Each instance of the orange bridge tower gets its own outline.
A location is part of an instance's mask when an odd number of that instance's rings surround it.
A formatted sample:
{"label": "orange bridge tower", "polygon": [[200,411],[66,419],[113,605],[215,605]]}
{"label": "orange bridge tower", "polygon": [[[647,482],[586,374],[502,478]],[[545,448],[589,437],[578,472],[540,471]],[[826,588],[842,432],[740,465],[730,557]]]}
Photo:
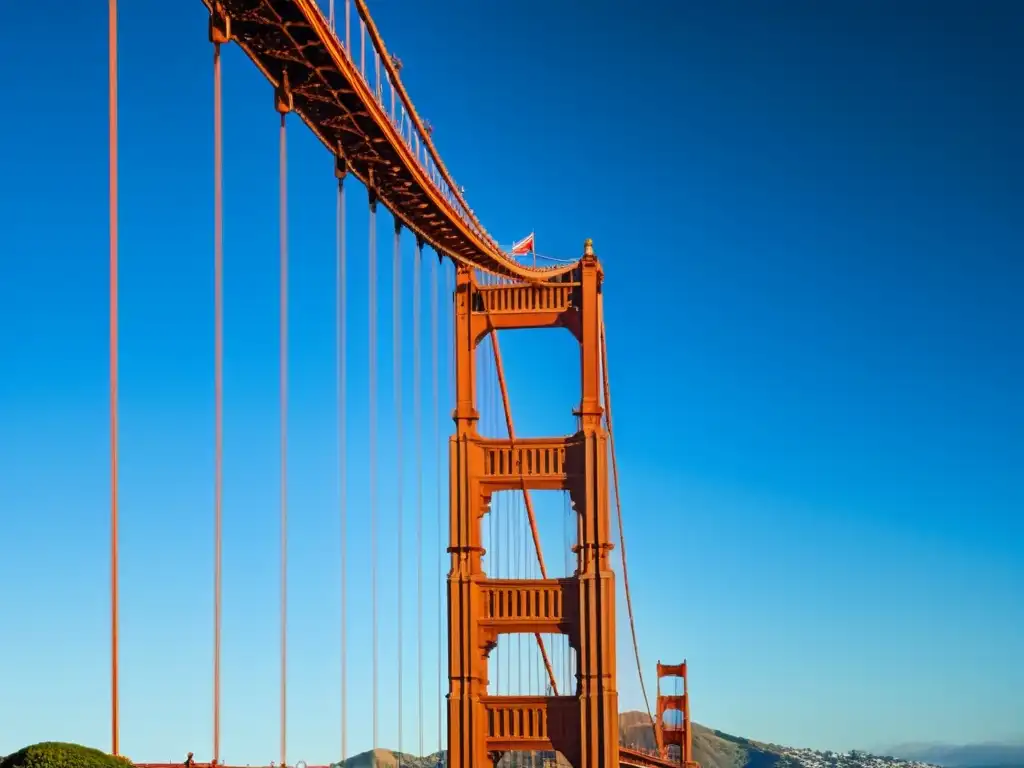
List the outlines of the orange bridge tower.
{"label": "orange bridge tower", "polygon": [[[672,746],[679,747],[679,763],[686,768],[694,768],[698,765],[693,759],[689,701],[687,686],[687,661],[677,665],[662,665],[659,660],[657,667],[657,715],[655,724],[657,747],[663,758],[669,758],[668,749]],[[661,694],[661,680],[666,677],[681,679],[681,692],[676,694]],[[671,712],[679,712],[666,724],[665,714]]]}
{"label": "orange bridge tower", "polygon": [[[467,266],[458,267],[455,292],[456,432],[450,440],[450,540],[451,568],[448,577],[449,662],[448,724],[449,768],[482,768],[498,761],[505,752],[558,750],[577,768],[619,768],[615,642],[615,583],[609,560],[611,548],[606,434],[601,399],[601,269],[588,239],[578,268],[548,283],[508,282],[480,286]],[[475,395],[475,348],[493,330],[555,328],[567,329],[579,342],[581,353],[581,393],[577,432],[570,436],[515,439],[489,439],[478,434]],[[482,522],[495,491],[567,490],[578,519],[575,574],[563,579],[492,579],[483,571]],[[548,633],[565,635],[577,654],[576,690],[549,696],[500,696],[488,694],[488,656],[502,633]]]}

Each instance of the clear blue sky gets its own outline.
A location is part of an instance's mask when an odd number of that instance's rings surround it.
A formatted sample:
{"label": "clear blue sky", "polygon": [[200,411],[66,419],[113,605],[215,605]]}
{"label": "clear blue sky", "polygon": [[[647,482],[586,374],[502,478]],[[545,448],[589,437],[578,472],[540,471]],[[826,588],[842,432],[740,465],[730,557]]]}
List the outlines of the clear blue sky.
{"label": "clear blue sky", "polygon": [[[908,741],[1024,738],[1024,340],[1020,297],[1024,288],[1024,119],[1020,98],[1022,9],[1016,2],[590,3],[373,3],[373,10],[447,162],[494,236],[507,243],[535,229],[541,252],[570,259],[591,236],[606,267],[611,362],[633,584],[645,672],[661,660],[690,659],[695,719],[755,739],[830,748],[868,747]],[[53,17],[18,2],[5,12],[0,55],[6,73],[0,267],[0,506],[4,555],[0,560],[0,753],[46,738],[107,745],[106,17],[101,7],[69,2]],[[211,76],[205,10],[199,2],[122,4],[122,252],[123,752],[149,760],[209,755],[212,471]],[[236,49],[225,60],[227,327],[223,758],[264,762],[277,757],[277,336],[276,121],[270,88]],[[291,412],[291,658],[289,758],[324,762],[338,755],[338,550],[333,312],[333,180],[329,155],[296,124],[291,132],[292,367]],[[350,254],[351,748],[369,748],[368,516],[366,509],[366,214],[362,190],[352,186]],[[523,435],[567,430],[578,371],[569,338],[535,333],[505,340],[511,392]],[[427,748],[435,747],[437,628],[436,466],[428,450],[425,537]],[[406,433],[405,747],[416,751],[412,425]],[[392,457],[390,221],[381,215],[381,457]],[[381,588],[382,658],[396,657],[394,545],[387,539]],[[641,707],[620,600],[619,682],[623,709]],[[395,530],[394,474],[381,481],[381,526]],[[549,560],[558,560],[559,499],[546,499]],[[387,716],[380,743],[395,744],[395,718]],[[396,671],[386,668],[381,691],[395,691]]]}

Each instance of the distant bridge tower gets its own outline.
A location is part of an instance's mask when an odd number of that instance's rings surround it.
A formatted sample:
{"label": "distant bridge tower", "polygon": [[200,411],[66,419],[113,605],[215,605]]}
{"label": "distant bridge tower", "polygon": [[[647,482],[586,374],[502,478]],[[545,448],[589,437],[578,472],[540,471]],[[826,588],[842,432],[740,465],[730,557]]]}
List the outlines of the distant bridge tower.
{"label": "distant bridge tower", "polygon": [[[575,768],[619,768],[614,614],[615,586],[609,559],[611,548],[606,434],[602,419],[600,267],[588,240],[579,266],[565,280],[546,283],[508,282],[479,286],[469,268],[458,267],[455,294],[456,432],[450,440],[450,570],[448,579],[449,663],[448,728],[449,768],[482,768],[498,761],[506,751],[560,751]],[[581,344],[581,390],[578,433],[565,437],[494,439],[479,435],[475,393],[475,349],[492,330],[553,328],[566,328]],[[493,492],[524,490],[567,490],[577,517],[576,570],[569,578],[498,580],[483,573],[482,518],[488,513]],[[577,656],[576,689],[549,696],[500,696],[488,694],[488,658],[501,633],[549,633],[566,635]]]}
{"label": "distant bridge tower", "polygon": [[[655,733],[658,750],[663,758],[669,758],[668,747],[673,746],[679,747],[680,757],[680,764],[686,768],[698,768],[698,764],[693,760],[692,743],[692,734],[687,683],[687,661],[677,665],[662,665],[659,660],[657,667],[657,715],[655,723]],[[681,679],[681,692],[677,694],[661,694],[661,680],[667,677]],[[670,722],[666,723],[665,713],[677,713]]]}

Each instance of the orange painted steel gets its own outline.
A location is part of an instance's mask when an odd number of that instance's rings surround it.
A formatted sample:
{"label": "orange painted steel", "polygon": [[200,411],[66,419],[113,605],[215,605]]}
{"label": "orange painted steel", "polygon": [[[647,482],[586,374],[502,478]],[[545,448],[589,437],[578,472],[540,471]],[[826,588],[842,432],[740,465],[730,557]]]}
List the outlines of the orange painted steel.
{"label": "orange painted steel", "polygon": [[[397,523],[395,538],[397,549],[395,562],[397,590],[396,636],[403,639],[403,561],[404,557],[403,512],[403,437],[404,427],[402,413],[402,374],[401,251],[401,224],[396,219],[394,228],[393,245],[392,353],[392,368],[394,407],[396,430],[393,460],[394,464]],[[399,757],[399,768],[402,762],[401,755],[403,745],[403,655],[399,644],[396,667],[397,691],[397,746]]]}
{"label": "orange painted steel", "polygon": [[108,77],[109,99],[108,125],[109,137],[109,323],[110,433],[111,442],[110,461],[111,505],[110,509],[111,583],[111,739],[113,755],[119,754],[119,582],[118,578],[119,512],[118,396],[119,372],[118,347],[119,343],[118,308],[119,233],[118,218],[118,81],[117,0],[108,0]]}
{"label": "orange painted steel", "polygon": [[347,755],[347,578],[348,528],[347,471],[347,435],[346,414],[347,392],[347,330],[346,323],[347,295],[344,173],[337,173],[340,169],[335,168],[338,179],[336,203],[337,210],[336,219],[336,350],[338,421],[338,469],[341,567],[340,580],[340,697],[341,701],[339,730],[340,734],[340,756]]}
{"label": "orange painted steel", "polygon": [[[431,320],[431,367],[433,419],[433,449],[439,453],[436,462],[436,514],[438,545],[443,539],[443,506],[441,444],[440,413],[440,380],[439,376],[440,340],[440,264],[432,261]],[[439,752],[443,743],[443,707],[441,694],[443,687],[444,624],[439,618],[437,626],[437,661],[436,678],[438,695],[437,708],[437,745]],[[439,613],[443,602],[444,589],[443,570],[443,557],[439,557],[437,565],[437,609]]]}
{"label": "orange painted steel", "polygon": [[414,259],[413,294],[413,378],[415,439],[417,493],[416,504],[417,510],[415,539],[418,544],[416,550],[417,592],[417,626],[416,637],[418,678],[417,683],[417,708],[419,732],[418,752],[421,756],[424,752],[424,701],[423,678],[424,615],[423,562],[423,469],[421,364],[422,344],[421,317],[422,283],[422,243],[417,240]]}
{"label": "orange painted steel", "polygon": [[[613,433],[601,289],[603,274],[589,239],[579,262],[544,268],[528,267],[503,251],[483,227],[449,173],[400,79],[401,64],[388,52],[363,0],[353,0],[360,22],[362,46],[357,64],[350,35],[349,0],[345,2],[344,46],[335,34],[337,18],[326,19],[314,0],[202,0],[210,12],[210,40],[214,43],[215,221],[215,541],[214,762],[142,763],[139,768],[231,768],[220,764],[220,699],[222,360],[222,209],[220,45],[235,41],[274,86],[275,108],[281,113],[280,176],[281,662],[280,743],[282,767],[286,759],[288,268],[285,115],[294,110],[335,157],[339,183],[349,172],[367,187],[370,198],[370,381],[376,382],[376,246],[373,223],[378,200],[422,242],[456,262],[454,346],[456,432],[450,439],[449,628],[448,767],[467,768],[496,763],[506,751],[560,751],[577,768],[663,768],[674,765],[664,750],[678,738],[684,766],[693,764],[685,662],[682,666],[683,695],[658,697],[656,732],[659,754],[619,745],[615,642],[615,599],[609,495],[609,447],[622,551],[623,576],[638,672],[639,653],[630,600]],[[580,344],[581,388],[577,433],[562,438],[516,438],[497,338],[498,329],[566,328]],[[110,0],[110,252],[112,752],[119,750],[118,664],[117,219],[117,2]],[[541,573],[541,579],[491,579],[483,572],[481,519],[489,512],[492,494],[503,490],[522,491]],[[552,685],[554,696],[501,696],[487,694],[489,656],[501,634],[534,632]],[[567,490],[578,517],[575,573],[563,579],[547,578],[530,490]],[[509,439],[488,439],[479,434],[474,360],[478,344],[491,336]],[[566,635],[577,656],[576,691],[560,696],[541,632]],[[373,746],[377,747],[376,497],[371,498],[373,621]],[[484,285],[475,282],[473,267],[512,280]],[[673,708],[682,710],[684,727],[665,726],[662,715]],[[376,424],[376,386],[370,384],[370,421]],[[374,449],[371,433],[371,495],[376,494]],[[390,114],[384,98],[384,85],[391,89]],[[372,59],[367,69],[367,35]],[[377,73],[372,87],[366,71]]]}
{"label": "orange painted steel", "polygon": [[351,173],[372,190],[401,222],[436,250],[465,265],[473,265],[490,272],[541,282],[573,270],[573,265],[537,268],[522,265],[501,249],[479,223],[446,170],[424,124],[419,117],[363,1],[354,2],[381,64],[416,130],[416,145],[422,144],[443,182],[443,188],[434,182],[377,94],[381,82],[372,87],[334,32],[315,0],[202,0],[213,15],[229,18],[232,38],[276,88],[286,87],[293,99],[292,108],[331,152],[344,157]]}
{"label": "orange painted steel", "polygon": [[376,200],[371,194],[369,209],[368,249],[369,253],[368,286],[368,373],[369,429],[368,437],[369,467],[371,547],[371,604],[372,664],[372,748],[378,748],[379,722],[378,712],[379,674],[378,641],[379,631],[377,598],[378,578],[378,552],[377,441],[378,420],[377,415],[377,285]]}
{"label": "orange painted steel", "polygon": [[[655,735],[658,748],[664,758],[669,759],[668,748],[673,745],[679,748],[680,758],[675,764],[690,768],[699,768],[698,764],[693,760],[692,733],[687,682],[687,664],[685,660],[681,664],[669,665],[657,664],[657,715],[655,723]],[[661,694],[661,680],[667,677],[674,677],[682,679],[682,692],[678,694]],[[680,723],[665,724],[664,715],[668,712],[679,712]]]}
{"label": "orange painted steel", "polygon": [[279,93],[276,98],[277,108],[281,114],[279,136],[279,222],[280,277],[279,296],[280,316],[279,320],[280,432],[280,753],[282,764],[286,761],[287,747],[287,572],[288,492],[287,488],[288,380],[288,243],[287,220],[287,140],[286,119],[289,101]]}
{"label": "orange painted steel", "polygon": [[223,489],[223,158],[221,44],[227,40],[227,35],[213,23],[211,17],[210,36],[214,51],[213,55],[214,189],[214,354],[215,425],[214,540],[214,633],[213,688],[213,760],[220,761],[220,730],[221,700],[220,695],[221,669],[222,597],[222,511]]}
{"label": "orange painted steel", "polygon": [[[456,432],[450,440],[450,571],[448,581],[449,642],[448,757],[449,768],[475,768],[497,762],[506,751],[556,749],[576,768],[607,768],[619,763],[614,616],[615,589],[609,554],[612,548],[608,493],[607,447],[601,402],[599,290],[603,274],[588,240],[581,261],[573,266],[574,278],[557,313],[534,300],[551,286],[500,286],[507,294],[524,298],[506,306],[510,318],[504,327],[535,328],[566,326],[577,329],[581,352],[581,397],[578,433],[561,438],[495,439],[481,437],[477,429],[475,358],[478,342],[489,331],[486,295],[496,289],[481,289],[467,266],[458,269],[455,296],[455,330]],[[484,573],[481,520],[488,513],[493,492],[525,489],[567,490],[579,517],[576,571],[568,579],[506,580],[491,579]],[[578,658],[577,688],[573,695],[545,697],[507,697],[487,694],[489,657],[501,634],[552,631],[566,635]]]}

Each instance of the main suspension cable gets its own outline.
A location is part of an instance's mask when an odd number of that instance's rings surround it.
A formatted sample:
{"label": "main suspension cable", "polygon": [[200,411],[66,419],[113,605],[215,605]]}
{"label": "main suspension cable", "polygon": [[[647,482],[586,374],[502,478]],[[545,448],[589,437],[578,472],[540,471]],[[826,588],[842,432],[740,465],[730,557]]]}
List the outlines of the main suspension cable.
{"label": "main suspension cable", "polygon": [[607,346],[603,310],[603,297],[598,294],[598,313],[602,377],[604,402],[604,414],[607,427],[612,464],[615,499],[624,587],[635,659],[641,688],[648,716],[653,728],[654,722],[644,680],[629,586],[626,550],[617,462],[613,429],[611,397],[607,357]]}
{"label": "main suspension cable", "polygon": [[403,496],[402,488],[404,479],[403,470],[402,367],[401,325],[402,319],[401,304],[402,298],[400,245],[401,225],[396,216],[395,221],[393,243],[393,298],[392,302],[393,316],[392,328],[393,334],[393,388],[396,430],[395,467],[396,476],[397,554],[396,560],[397,602],[397,660],[398,704],[397,719],[398,741],[398,767],[402,766],[403,732],[403,661],[402,645],[403,635]]}
{"label": "main suspension cable", "polygon": [[347,431],[346,394],[347,384],[346,267],[345,202],[344,177],[339,177],[337,191],[336,238],[337,289],[336,302],[337,324],[338,426],[339,438],[339,475],[340,495],[339,502],[341,549],[341,702],[341,761],[347,760],[347,529]]}
{"label": "main suspension cable", "polygon": [[213,762],[220,763],[220,723],[221,707],[220,694],[221,672],[222,588],[223,416],[223,188],[221,46],[219,42],[214,42],[213,66],[214,120],[214,274],[215,442],[214,539],[214,627],[213,714]]}
{"label": "main suspension cable", "polygon": [[374,193],[370,189],[369,224],[369,295],[368,299],[369,367],[368,377],[369,389],[369,463],[371,542],[371,591],[372,633],[372,744],[375,751],[378,746],[378,635],[377,592],[377,455],[376,439],[377,433],[377,281],[376,214],[377,202]]}
{"label": "main suspension cable", "polygon": [[287,516],[288,510],[287,493],[288,353],[288,243],[287,220],[287,141],[286,114],[282,112],[280,125],[279,182],[280,279],[280,485],[280,651],[281,655],[280,664],[281,675],[280,686],[280,732],[281,766],[286,765],[287,743]]}
{"label": "main suspension cable", "polygon": [[110,459],[111,504],[110,508],[111,588],[111,723],[112,754],[119,755],[119,619],[118,542],[119,505],[118,404],[119,363],[118,356],[119,337],[118,314],[119,297],[118,274],[119,269],[118,184],[118,77],[117,0],[108,0],[108,77],[109,99],[108,115],[109,175],[109,337]]}

